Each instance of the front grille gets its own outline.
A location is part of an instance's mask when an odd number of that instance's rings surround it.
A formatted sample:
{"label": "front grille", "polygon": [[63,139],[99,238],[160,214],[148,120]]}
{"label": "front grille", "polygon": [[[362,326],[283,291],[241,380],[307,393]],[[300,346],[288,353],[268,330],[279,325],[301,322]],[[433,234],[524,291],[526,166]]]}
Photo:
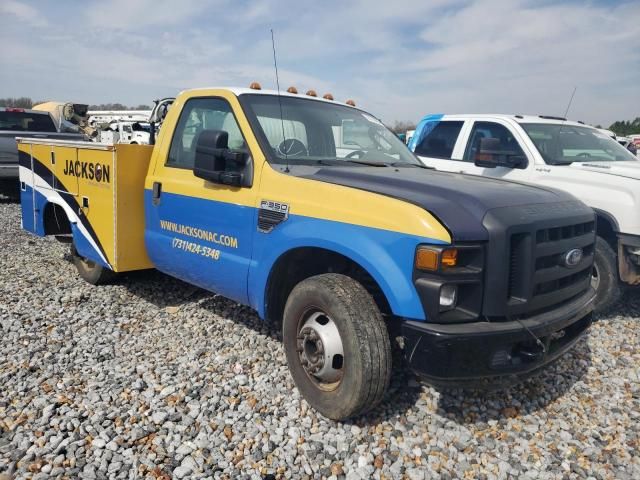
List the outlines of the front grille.
{"label": "front grille", "polygon": [[536,243],[538,244],[558,241],[583,236],[584,234],[593,233],[595,226],[595,222],[591,221],[572,225],[549,228],[538,230],[536,233]]}
{"label": "front grille", "polygon": [[522,298],[524,294],[524,286],[527,283],[522,281],[526,273],[526,261],[529,249],[527,244],[530,237],[528,233],[519,233],[511,236],[510,242],[509,269],[509,278],[508,283],[507,298]]}
{"label": "front grille", "polygon": [[[509,276],[507,294],[508,302],[520,304],[521,308],[525,303],[527,313],[537,312],[556,306],[569,300],[589,287],[593,262],[595,234],[595,221],[591,221],[539,229],[533,232],[511,234],[509,246]],[[582,258],[578,264],[570,267],[565,264],[564,258],[571,249],[582,249]]]}

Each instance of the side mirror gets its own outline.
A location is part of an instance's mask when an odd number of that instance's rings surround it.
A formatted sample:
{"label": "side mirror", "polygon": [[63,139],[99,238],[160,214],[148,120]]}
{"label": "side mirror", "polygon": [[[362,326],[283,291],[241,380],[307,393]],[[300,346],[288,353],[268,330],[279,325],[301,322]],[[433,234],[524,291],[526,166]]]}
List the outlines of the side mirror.
{"label": "side mirror", "polygon": [[479,148],[475,155],[474,162],[476,166],[487,168],[494,168],[500,166],[510,168],[525,168],[527,163],[526,157],[519,152],[503,149],[499,138],[481,138]]}
{"label": "side mirror", "polygon": [[198,135],[196,142],[196,148],[194,166],[194,175],[210,182],[233,186],[243,186],[243,173],[236,171],[239,167],[244,167],[247,163],[248,155],[243,152],[233,152],[228,149],[228,132],[220,130],[203,130]]}

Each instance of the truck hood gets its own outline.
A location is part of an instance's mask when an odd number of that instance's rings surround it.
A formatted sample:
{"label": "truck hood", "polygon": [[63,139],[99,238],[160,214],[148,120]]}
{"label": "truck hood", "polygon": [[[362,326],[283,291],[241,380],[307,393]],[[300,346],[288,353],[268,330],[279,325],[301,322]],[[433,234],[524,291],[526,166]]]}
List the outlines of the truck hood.
{"label": "truck hood", "polygon": [[588,162],[574,163],[569,167],[605,174],[635,179],[640,179],[640,161],[629,160],[629,161],[597,162]]}
{"label": "truck hood", "polygon": [[307,178],[369,191],[409,202],[427,210],[442,222],[456,241],[482,241],[488,239],[488,234],[481,222],[489,210],[506,207],[528,207],[544,205],[545,208],[523,209],[522,216],[543,215],[545,211],[568,209],[574,212],[588,208],[567,193],[558,190],[521,184],[516,182],[414,168],[372,167],[338,167],[318,169],[315,173],[302,175]]}

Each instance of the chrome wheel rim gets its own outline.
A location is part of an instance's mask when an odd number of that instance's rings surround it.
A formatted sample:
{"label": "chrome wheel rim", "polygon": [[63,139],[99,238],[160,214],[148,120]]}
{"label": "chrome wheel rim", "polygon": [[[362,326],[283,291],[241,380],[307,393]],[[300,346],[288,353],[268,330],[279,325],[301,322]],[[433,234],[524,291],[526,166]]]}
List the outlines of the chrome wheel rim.
{"label": "chrome wheel rim", "polygon": [[297,351],[300,362],[305,372],[318,387],[324,390],[333,390],[338,386],[343,376],[344,362],[344,354],[343,345],[337,325],[327,314],[318,310],[308,312],[303,318],[297,337]]}
{"label": "chrome wheel rim", "polygon": [[598,270],[595,264],[592,271],[591,280],[591,286],[596,290],[597,290],[600,282],[600,278]]}

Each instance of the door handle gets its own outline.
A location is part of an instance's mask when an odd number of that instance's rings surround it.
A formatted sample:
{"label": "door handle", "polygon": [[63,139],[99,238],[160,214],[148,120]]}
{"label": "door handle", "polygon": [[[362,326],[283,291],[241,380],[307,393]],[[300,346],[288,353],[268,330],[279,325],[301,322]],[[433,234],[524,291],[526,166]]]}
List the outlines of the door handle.
{"label": "door handle", "polygon": [[160,201],[161,191],[162,191],[161,184],[160,182],[155,182],[153,183],[152,192],[152,204],[155,206],[159,205]]}

